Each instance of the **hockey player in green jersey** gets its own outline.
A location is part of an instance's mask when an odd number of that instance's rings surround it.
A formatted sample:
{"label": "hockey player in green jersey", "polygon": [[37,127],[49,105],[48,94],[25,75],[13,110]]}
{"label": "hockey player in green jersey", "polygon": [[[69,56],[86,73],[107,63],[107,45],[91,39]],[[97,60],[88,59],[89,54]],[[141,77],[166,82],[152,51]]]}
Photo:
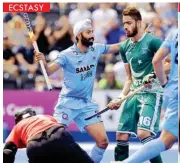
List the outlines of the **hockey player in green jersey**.
{"label": "hockey player in green jersey", "polygon": [[[160,84],[156,78],[152,85],[146,88],[141,92],[128,99],[121,105],[121,113],[117,130],[116,138],[117,142],[115,149],[115,161],[121,161],[125,159],[129,156],[129,138],[132,136],[137,136],[143,144],[150,142],[159,130],[159,125],[161,109],[162,101],[162,88]],[[124,29],[128,38],[128,39],[123,42],[119,45],[121,57],[125,65],[127,75],[127,79],[121,94],[120,98],[128,94],[129,92],[134,90],[146,82],[147,78],[152,75],[153,71],[152,59],[154,55],[161,45],[162,41],[150,33],[146,33],[142,25],[142,18],[140,12],[134,7],[128,7],[123,10],[123,21]],[[112,110],[120,107],[116,102],[116,100],[112,100],[108,105]],[[150,160],[151,163],[162,163],[161,157],[158,156]]]}

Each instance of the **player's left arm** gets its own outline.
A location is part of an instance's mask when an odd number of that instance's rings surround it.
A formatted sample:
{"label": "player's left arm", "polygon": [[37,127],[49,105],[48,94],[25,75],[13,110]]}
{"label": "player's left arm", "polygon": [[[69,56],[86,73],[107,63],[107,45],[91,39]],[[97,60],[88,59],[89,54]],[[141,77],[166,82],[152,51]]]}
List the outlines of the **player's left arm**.
{"label": "player's left arm", "polygon": [[165,86],[166,82],[167,84],[167,79],[165,74],[164,65],[164,60],[169,53],[170,51],[171,40],[172,41],[170,36],[168,36],[159,49],[156,53],[154,57],[152,62],[153,64],[156,75],[158,78],[162,86]]}

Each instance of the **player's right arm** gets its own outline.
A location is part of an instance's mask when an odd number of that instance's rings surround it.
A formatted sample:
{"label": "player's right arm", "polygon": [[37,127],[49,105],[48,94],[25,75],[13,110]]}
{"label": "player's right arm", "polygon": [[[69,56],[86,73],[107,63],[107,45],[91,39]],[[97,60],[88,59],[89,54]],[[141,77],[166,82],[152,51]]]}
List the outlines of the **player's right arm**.
{"label": "player's right arm", "polygon": [[124,63],[127,77],[126,78],[126,79],[123,89],[121,93],[118,97],[118,98],[117,98],[109,103],[108,106],[111,110],[116,109],[118,109],[120,106],[120,104],[117,104],[117,103],[120,97],[121,98],[122,98],[128,94],[130,90],[130,88],[132,81],[132,77],[131,73],[130,64],[128,63],[125,53],[127,52],[125,52],[123,47],[124,43],[122,43],[122,45],[120,49],[120,52],[122,60]]}
{"label": "player's right arm", "polygon": [[125,96],[129,93],[131,84],[132,82],[132,78],[130,66],[129,64],[125,64],[125,68],[127,76],[126,79],[122,92],[120,96],[121,97]]}
{"label": "player's right arm", "polygon": [[110,102],[107,106],[112,110],[117,110],[121,105],[122,104],[118,104],[118,101],[129,93],[131,84],[132,82],[132,78],[131,73],[130,66],[129,64],[125,64],[125,68],[127,76],[123,89],[120,95],[115,99]]}
{"label": "player's right arm", "polygon": [[126,72],[127,77],[123,88],[122,92],[120,96],[122,97],[127,95],[129,92],[132,81],[132,78],[130,64],[129,65],[128,61],[126,57],[126,51],[128,50],[125,50],[126,42],[127,41],[125,41],[121,43],[121,49],[119,45],[119,47],[121,58],[124,64]]}
{"label": "player's right arm", "polygon": [[57,71],[61,66],[60,67],[61,63],[56,62],[58,61],[54,61],[48,64],[46,61],[44,54],[40,52],[35,52],[35,57],[37,62],[40,62],[38,61],[42,60],[48,75],[50,75]]}

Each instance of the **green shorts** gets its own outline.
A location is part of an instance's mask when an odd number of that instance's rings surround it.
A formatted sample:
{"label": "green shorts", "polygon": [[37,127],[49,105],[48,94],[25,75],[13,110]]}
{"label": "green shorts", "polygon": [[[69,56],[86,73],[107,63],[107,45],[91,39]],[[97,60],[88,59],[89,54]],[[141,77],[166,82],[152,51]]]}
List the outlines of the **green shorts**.
{"label": "green shorts", "polygon": [[117,132],[122,133],[128,133],[132,136],[137,136],[137,128],[149,131],[155,136],[156,134],[159,130],[159,126],[160,118],[162,103],[162,95],[153,93],[139,93],[128,99],[123,103],[120,109],[121,109],[121,113],[118,127]]}

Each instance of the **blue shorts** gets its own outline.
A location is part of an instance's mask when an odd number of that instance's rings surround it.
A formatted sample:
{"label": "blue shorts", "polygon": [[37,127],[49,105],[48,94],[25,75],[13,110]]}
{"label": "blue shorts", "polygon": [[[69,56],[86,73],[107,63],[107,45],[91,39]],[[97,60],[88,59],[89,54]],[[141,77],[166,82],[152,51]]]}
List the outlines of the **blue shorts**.
{"label": "blue shorts", "polygon": [[178,95],[176,96],[171,97],[173,98],[168,97],[168,98],[166,97],[162,100],[164,100],[165,114],[162,125],[162,129],[166,129],[165,130],[170,132],[171,133],[175,136],[178,137]]}
{"label": "blue shorts", "polygon": [[85,120],[85,118],[86,118],[93,115],[94,114],[98,111],[98,106],[97,104],[92,102],[93,101],[87,101],[83,99],[80,99],[72,97],[60,97],[56,106],[55,107],[54,117],[55,117],[58,122],[63,124],[67,126],[69,126],[70,122],[73,120],[79,128],[81,132],[82,132],[86,131],[84,130],[85,126],[97,123],[102,121],[100,115],[99,117],[95,117],[89,120]]}

